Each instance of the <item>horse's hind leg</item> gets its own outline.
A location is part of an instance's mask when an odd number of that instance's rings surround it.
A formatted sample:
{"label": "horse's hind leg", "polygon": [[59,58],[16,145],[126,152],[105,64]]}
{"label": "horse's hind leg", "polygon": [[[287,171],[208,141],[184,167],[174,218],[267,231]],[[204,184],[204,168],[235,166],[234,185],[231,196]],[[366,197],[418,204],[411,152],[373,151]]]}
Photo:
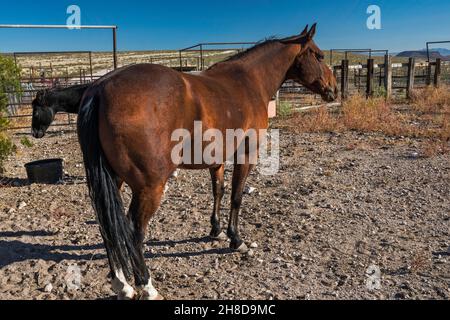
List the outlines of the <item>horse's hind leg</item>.
{"label": "horse's hind leg", "polygon": [[114,292],[118,295],[118,300],[133,300],[136,295],[136,293],[133,287],[129,284],[128,283],[124,274],[122,270],[117,270],[119,271],[114,271],[114,275],[112,283],[112,288]]}
{"label": "horse's hind leg", "polygon": [[238,219],[243,197],[244,188],[248,177],[251,171],[254,167],[254,165],[246,164],[241,165],[235,165],[233,176],[233,180],[232,199],[230,218],[228,232],[227,231],[228,236],[231,240],[231,249],[244,253],[248,251],[247,247],[240,237],[238,227]]}
{"label": "horse's hind leg", "polygon": [[140,255],[133,262],[133,266],[135,277],[135,283],[141,294],[140,299],[145,300],[161,300],[162,298],[153,286],[150,274],[145,262],[144,253],[144,242],[149,222],[158,209],[164,192],[164,187],[165,183],[160,184],[155,186],[143,188],[143,189],[133,193],[133,199],[130,208],[130,212],[129,216],[134,227],[135,231],[134,241]]}
{"label": "horse's hind leg", "polygon": [[223,164],[222,166],[215,168],[210,169],[212,181],[214,200],[214,206],[213,213],[211,218],[212,230],[210,236],[213,240],[224,241],[228,239],[226,235],[222,230],[221,225],[221,219],[220,215],[221,203],[225,192],[224,175],[225,167]]}

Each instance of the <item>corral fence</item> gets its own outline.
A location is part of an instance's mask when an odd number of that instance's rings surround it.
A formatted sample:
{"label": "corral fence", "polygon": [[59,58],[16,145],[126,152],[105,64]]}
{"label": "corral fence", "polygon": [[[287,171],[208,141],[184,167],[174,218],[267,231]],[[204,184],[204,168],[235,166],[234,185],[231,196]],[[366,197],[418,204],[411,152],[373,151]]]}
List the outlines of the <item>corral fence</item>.
{"label": "corral fence", "polygon": [[[227,57],[240,52],[246,49],[246,47],[258,44],[255,42],[211,42],[207,43],[202,43],[179,50],[179,71],[202,71],[219,61]],[[216,47],[222,47],[219,49]]]}
{"label": "corral fence", "polygon": [[[388,50],[366,49],[330,49],[330,65],[338,81],[341,95],[344,100],[354,94],[363,94],[369,97],[380,95],[389,97],[403,95],[410,97],[415,88],[432,85],[450,84],[450,62],[437,59],[435,61],[417,62],[413,57],[406,61],[391,57]],[[69,52],[18,52],[10,54],[21,69],[21,92],[8,91],[9,101],[8,109],[13,129],[29,129],[31,116],[31,103],[36,93],[40,90],[56,86],[65,87],[94,81],[111,70],[111,61],[108,53],[85,51],[71,51]],[[176,51],[117,52],[117,27],[106,27],[84,27],[88,28],[113,28],[113,69],[117,68],[120,57],[121,66],[145,62],[163,65],[184,72],[200,72],[219,62],[256,44],[255,42],[216,42],[202,43]],[[312,93],[304,87],[292,81],[286,81],[275,98],[279,107],[285,104],[292,108],[297,108],[313,106],[323,103],[320,96]],[[62,114],[57,117],[54,126],[65,126],[75,124],[75,116]],[[438,43],[450,43],[450,42],[427,42],[428,57],[430,45]],[[65,26],[53,26],[57,28],[68,28]],[[31,26],[11,26],[27,28]],[[36,26],[44,28],[49,26]]]}
{"label": "corral fence", "polygon": [[[21,65],[20,84],[21,89],[19,92],[11,88],[3,88],[7,94],[9,102],[7,107],[8,117],[11,123],[11,130],[29,129],[32,115],[31,104],[34,97],[38,91],[56,86],[61,87],[67,87],[73,85],[91,82],[98,78],[101,75],[94,75],[92,62],[93,54],[91,51],[73,51],[69,52],[17,52],[10,54],[15,62],[16,66]],[[87,29],[108,30],[112,30],[112,68],[116,69],[118,65],[117,38],[117,26],[89,26],[77,26],[76,29]],[[49,65],[44,65],[38,61],[34,64],[29,62],[33,60],[32,57],[41,57],[43,56],[51,56],[50,61],[62,56],[84,56],[86,61],[82,63],[83,59],[74,59],[65,66],[54,66],[51,61]],[[0,29],[71,29],[66,25],[0,25]],[[65,126],[74,124],[74,117],[68,114],[59,114],[52,126]],[[29,65],[22,66],[22,60]]]}
{"label": "corral fence", "polygon": [[[8,118],[11,122],[11,128],[15,130],[28,129],[32,111],[31,104],[37,92],[46,89],[57,87],[62,88],[80,84],[89,83],[101,77],[93,74],[92,51],[61,51],[59,52],[17,52],[10,55],[14,58],[16,66],[20,66],[21,71],[20,78],[20,91],[9,89],[5,90],[8,96],[9,102],[7,108],[8,114]],[[72,125],[75,123],[73,115],[63,113],[58,115],[53,126],[61,126]],[[55,66],[51,61],[49,64],[43,64],[37,57],[47,57],[49,61],[68,60],[63,66],[59,65]]]}
{"label": "corral fence", "polygon": [[366,64],[350,65],[348,60],[342,60],[341,64],[333,67],[334,73],[340,85],[341,96],[343,100],[356,93],[364,94],[368,97],[376,95],[382,95],[388,97],[397,96],[403,91],[409,99],[415,88],[419,88],[431,85],[438,87],[443,83],[450,84],[450,62],[444,61],[438,58],[433,62],[416,62],[416,58],[409,58],[408,63],[392,63],[392,56],[386,55],[382,64],[376,64],[373,59],[368,59]]}

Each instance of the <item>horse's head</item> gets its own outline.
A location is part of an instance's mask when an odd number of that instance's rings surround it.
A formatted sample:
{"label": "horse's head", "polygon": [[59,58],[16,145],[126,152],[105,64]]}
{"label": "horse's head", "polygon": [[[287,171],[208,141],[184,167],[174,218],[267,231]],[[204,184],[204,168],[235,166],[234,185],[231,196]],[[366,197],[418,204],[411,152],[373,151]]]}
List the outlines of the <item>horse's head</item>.
{"label": "horse's head", "polygon": [[308,31],[308,25],[300,35],[285,39],[282,42],[286,44],[299,44],[301,47],[300,51],[296,58],[287,75],[287,80],[293,80],[304,86],[313,92],[321,95],[324,100],[328,102],[334,101],[338,96],[337,82],[333,73],[324,61],[325,57],[324,54],[316,44],[313,39],[316,32],[316,24],[314,24],[312,28]]}
{"label": "horse's head", "polygon": [[46,98],[49,92],[48,90],[43,90],[38,92],[36,97],[32,103],[33,110],[32,121],[32,136],[39,139],[44,137],[46,132],[51,124],[54,120],[56,112],[53,108],[48,102]]}

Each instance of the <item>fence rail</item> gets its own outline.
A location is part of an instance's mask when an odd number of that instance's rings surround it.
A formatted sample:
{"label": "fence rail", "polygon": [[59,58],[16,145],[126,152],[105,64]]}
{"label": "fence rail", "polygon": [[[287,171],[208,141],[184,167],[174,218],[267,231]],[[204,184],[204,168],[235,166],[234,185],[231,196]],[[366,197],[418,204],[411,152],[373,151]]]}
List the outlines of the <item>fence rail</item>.
{"label": "fence rail", "polygon": [[[355,93],[371,96],[382,93],[388,97],[405,93],[408,98],[415,88],[430,85],[438,86],[442,84],[450,84],[450,62],[438,59],[434,62],[417,62],[412,58],[406,63],[393,63],[391,56],[386,55],[383,63],[375,63],[373,58],[369,58],[366,63],[350,65],[348,59],[342,60],[340,65],[331,67],[338,81],[342,98],[345,99]],[[22,91],[20,96],[15,91],[8,91],[9,101],[8,108],[13,130],[28,128],[30,121],[25,122],[25,118],[31,119],[31,101],[39,90],[55,86],[67,86],[91,82],[97,80],[101,75],[93,73],[93,54],[88,51],[68,52],[83,54],[89,57],[88,64],[76,66],[71,65],[72,73],[62,68],[53,68],[51,64],[47,66],[29,67],[29,70],[25,71],[21,79]],[[144,56],[147,62],[165,65],[170,61],[169,67],[185,72],[200,71],[206,67],[205,58],[223,59],[230,54],[231,50],[237,51],[241,49],[208,49],[207,45],[250,45],[255,43],[249,42],[241,42],[239,43],[209,43],[201,44],[180,50],[178,56],[164,54],[154,55],[139,54],[140,59]],[[289,80],[281,87],[278,97],[278,103],[288,103],[297,108],[307,105],[321,104],[321,97],[311,93],[303,87]],[[73,116],[64,114],[58,117],[55,126],[74,125]],[[18,61],[22,56],[35,55],[39,53],[17,53],[12,56]],[[50,52],[42,54],[61,54],[61,52]],[[36,76],[36,71],[44,71],[40,76]],[[223,53],[223,55],[215,55],[207,56],[212,53]],[[379,50],[371,50],[371,55]],[[78,70],[76,76],[72,70]],[[128,60],[126,64],[134,63]],[[209,59],[208,62],[214,61]]]}
{"label": "fence rail", "polygon": [[[342,60],[341,65],[333,66],[333,72],[340,83],[341,95],[345,100],[353,90],[360,92],[364,90],[367,96],[373,96],[376,88],[382,88],[388,98],[392,96],[394,90],[404,90],[407,97],[411,97],[413,90],[417,87],[421,87],[431,85],[438,87],[443,83],[450,84],[450,62],[438,59],[434,62],[422,62],[416,63],[415,58],[410,58],[408,63],[392,63],[391,56],[385,55],[385,64],[375,64],[373,59],[368,59],[367,64],[349,65],[349,60]],[[445,68],[446,72],[442,73]]]}

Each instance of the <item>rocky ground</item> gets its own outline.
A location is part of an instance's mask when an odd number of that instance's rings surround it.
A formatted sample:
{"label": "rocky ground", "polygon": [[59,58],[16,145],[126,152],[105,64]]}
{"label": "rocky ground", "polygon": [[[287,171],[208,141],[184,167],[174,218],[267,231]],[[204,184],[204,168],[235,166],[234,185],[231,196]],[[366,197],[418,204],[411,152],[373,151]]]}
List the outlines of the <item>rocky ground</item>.
{"label": "rocky ground", "polygon": [[[449,235],[450,201],[450,154],[425,159],[421,157],[417,140],[388,138],[379,135],[341,134],[294,134],[282,129],[281,140],[281,172],[269,178],[254,172],[248,183],[257,190],[245,197],[240,225],[244,239],[253,249],[248,255],[230,253],[227,243],[211,244],[205,236],[210,232],[209,219],[213,204],[208,172],[182,172],[177,180],[170,182],[170,189],[158,214],[151,223],[146,250],[147,261],[158,289],[167,299],[448,299],[450,295]],[[82,161],[74,132],[52,134],[28,147],[19,146],[19,153],[7,161],[6,176],[0,187],[0,299],[114,299],[108,279],[108,267],[98,229],[84,183]],[[63,185],[28,185],[23,165],[28,161],[59,157],[65,160],[66,179]],[[223,214],[227,220],[228,200],[224,205]],[[24,136],[15,135],[16,143]],[[129,201],[129,189],[125,196]]]}

